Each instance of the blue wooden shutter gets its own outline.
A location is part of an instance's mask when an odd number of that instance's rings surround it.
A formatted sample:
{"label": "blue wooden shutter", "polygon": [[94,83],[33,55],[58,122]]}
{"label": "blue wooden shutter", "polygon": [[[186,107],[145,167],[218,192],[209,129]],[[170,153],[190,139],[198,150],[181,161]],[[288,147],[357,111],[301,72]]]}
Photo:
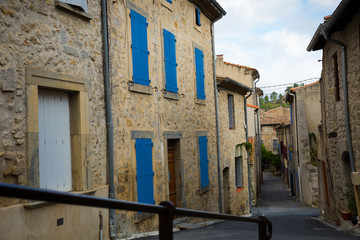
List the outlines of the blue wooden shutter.
{"label": "blue wooden shutter", "polygon": [[176,93],[178,92],[177,83],[177,74],[176,69],[177,65],[176,60],[176,49],[175,44],[176,40],[174,35],[170,32],[164,29],[163,31],[164,39],[164,49],[165,67],[165,71],[166,85],[165,87],[167,91]]}
{"label": "blue wooden shutter", "polygon": [[81,7],[86,13],[87,11],[87,0],[62,0],[60,1],[71,5]]}
{"label": "blue wooden shutter", "polygon": [[172,3],[172,0],[166,0],[167,2]]}
{"label": "blue wooden shutter", "polygon": [[204,71],[204,59],[203,61],[204,56],[203,52],[200,50],[196,48],[195,49],[195,56],[196,74],[196,80],[197,94],[197,98],[205,100],[204,99],[206,98],[204,85],[204,76],[205,78]]}
{"label": "blue wooden shutter", "polygon": [[207,141],[208,141],[206,136],[200,136],[199,139],[200,165],[200,174],[201,184],[201,188],[205,187],[209,185],[209,181],[208,164],[207,145]]}
{"label": "blue wooden shutter", "polygon": [[200,10],[197,6],[195,9],[196,17],[196,24],[199,26],[201,26],[200,14]]}
{"label": "blue wooden shutter", "polygon": [[149,86],[150,81],[149,77],[148,54],[149,56],[147,37],[147,28],[148,24],[145,17],[132,10],[130,14],[131,20],[132,51],[133,73],[133,82],[143,85]]}
{"label": "blue wooden shutter", "polygon": [[135,145],[136,149],[136,161],[137,177],[136,175],[137,183],[137,190],[138,202],[142,203],[155,204],[154,198],[153,187],[153,178],[154,174],[152,166],[152,147],[153,145],[151,139],[136,139]]}

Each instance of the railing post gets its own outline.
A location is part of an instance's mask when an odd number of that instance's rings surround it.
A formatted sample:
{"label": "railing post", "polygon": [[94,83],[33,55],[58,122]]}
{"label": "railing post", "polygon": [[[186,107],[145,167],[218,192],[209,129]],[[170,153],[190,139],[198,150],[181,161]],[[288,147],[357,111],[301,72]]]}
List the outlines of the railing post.
{"label": "railing post", "polygon": [[263,221],[260,223],[258,223],[259,236],[259,240],[267,240],[271,239],[272,235],[272,223],[264,216],[257,217]]}
{"label": "railing post", "polygon": [[168,201],[163,201],[165,202],[161,202],[160,204],[168,209],[167,213],[163,214],[160,213],[159,216],[159,240],[173,240],[173,221],[174,217],[175,207],[173,203]]}

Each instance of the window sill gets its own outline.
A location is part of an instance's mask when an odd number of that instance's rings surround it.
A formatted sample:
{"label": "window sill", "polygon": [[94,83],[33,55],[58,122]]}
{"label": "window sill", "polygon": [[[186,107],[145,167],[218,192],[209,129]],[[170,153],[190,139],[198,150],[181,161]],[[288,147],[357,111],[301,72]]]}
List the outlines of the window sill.
{"label": "window sill", "polygon": [[201,195],[209,191],[210,190],[209,186],[209,185],[202,188],[200,188],[199,193],[199,195]]}
{"label": "window sill", "polygon": [[[39,201],[35,201],[33,202],[26,203],[22,206],[27,210],[30,210],[47,206],[55,204],[58,204],[54,202]],[[75,192],[69,192],[74,194],[89,195],[94,195],[97,190],[87,190],[89,191]]]}
{"label": "window sill", "polygon": [[56,7],[69,13],[77,16],[84,19],[89,21],[93,19],[92,15],[81,10],[77,9],[77,8],[63,2],[59,1],[55,1],[55,5]]}
{"label": "window sill", "polygon": [[196,98],[195,101],[196,104],[202,105],[206,106],[206,100]]}
{"label": "window sill", "polygon": [[171,92],[165,91],[163,93],[163,97],[169,99],[175,100],[179,100],[179,95],[180,94]]}
{"label": "window sill", "polygon": [[139,84],[132,82],[130,82],[129,85],[129,91],[140,93],[151,95],[152,95],[152,90],[151,86],[147,86]]}

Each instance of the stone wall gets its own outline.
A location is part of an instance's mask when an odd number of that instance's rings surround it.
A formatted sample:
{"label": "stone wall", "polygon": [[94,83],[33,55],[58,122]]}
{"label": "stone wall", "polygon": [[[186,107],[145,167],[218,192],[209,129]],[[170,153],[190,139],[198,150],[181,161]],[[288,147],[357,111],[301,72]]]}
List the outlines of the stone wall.
{"label": "stone wall", "polygon": [[[156,204],[169,199],[168,148],[172,143],[176,142],[177,159],[181,168],[176,170],[182,173],[177,179],[180,185],[177,191],[177,206],[208,211],[218,211],[218,181],[216,135],[214,93],[213,58],[210,27],[210,20],[201,14],[201,27],[195,25],[195,6],[188,1],[174,1],[170,5],[166,0],[148,1],[136,0],[132,1],[114,0],[109,5],[109,32],[112,92],[112,97],[114,120],[116,198],[126,200],[137,201],[135,138],[130,135],[135,131],[148,132],[151,136],[153,144],[154,196]],[[149,94],[145,94],[140,91],[131,90],[132,74],[131,27],[130,9],[137,11],[147,18],[148,25],[147,30],[149,57],[149,70],[150,86],[147,90]],[[176,39],[176,52],[178,96],[165,92],[164,62],[163,55],[163,28],[173,33]],[[209,174],[210,184],[208,192],[200,194],[199,164],[197,142],[198,132],[207,133],[208,142]],[[119,214],[119,231],[148,231],[157,228],[157,218],[151,217],[146,220],[140,220],[137,213],[125,212]],[[204,54],[205,87],[206,101],[198,100],[196,95],[194,47],[201,48]]]}
{"label": "stone wall", "polygon": [[[347,145],[345,129],[345,120],[343,91],[342,74],[342,61],[340,48],[336,45],[330,43],[326,43],[323,50],[323,56],[322,87],[323,117],[323,139],[326,150],[326,154],[321,160],[325,162],[327,177],[329,181],[325,182],[324,177],[320,178],[324,193],[328,188],[329,199],[331,199],[328,205],[322,206],[323,211],[323,215],[327,221],[334,223],[339,223],[340,211],[346,208],[346,202],[342,200],[347,184],[351,183],[349,178],[350,168],[350,164],[346,153],[349,150]],[[359,139],[360,129],[360,120],[359,115],[360,109],[358,87],[359,89],[359,67],[358,65],[360,53],[359,36],[358,32],[359,30],[360,12],[358,9],[353,18],[345,25],[344,30],[334,33],[329,37],[343,42],[347,47],[347,69],[349,105],[350,114],[349,114],[355,166],[355,170],[359,172],[360,166],[360,143]],[[336,78],[334,68],[335,67],[334,58],[336,54],[337,60],[339,84],[338,88],[339,92],[340,100],[336,101]],[[325,205],[326,201],[323,200],[320,202]]]}
{"label": "stone wall", "polygon": [[[82,149],[71,149],[81,162],[76,163],[81,166],[73,169],[73,190],[80,191],[85,191],[105,186],[106,182],[106,133],[102,63],[101,13],[99,1],[89,1],[87,14],[76,8],[71,13],[55,6],[54,0],[40,1],[26,0],[28,1],[1,1],[0,6],[0,76],[1,82],[0,91],[0,132],[1,136],[0,149],[0,182],[39,187],[38,165],[34,164],[38,161],[38,139],[37,90],[43,88],[67,92],[76,99],[70,102],[72,108],[79,107],[77,112],[86,114],[80,118],[72,116],[72,123],[78,122],[82,127],[78,133],[72,132],[72,139],[78,139]],[[57,218],[64,218],[67,227],[78,221],[81,214],[71,218],[62,213],[75,208],[66,206],[39,206],[38,210],[24,210],[23,205],[15,205],[26,201],[11,199],[1,198],[0,225],[9,227],[0,229],[0,236],[7,238],[5,234],[21,233],[28,234],[27,236],[21,235],[11,235],[10,239],[22,239],[27,238],[48,239],[55,236],[43,223],[42,219],[37,217],[31,218],[31,224],[24,224],[21,219],[26,219],[40,212],[46,212],[51,215],[46,221],[51,225],[56,226]],[[96,233],[87,230],[87,226],[83,225],[76,229],[79,238],[94,239],[98,237]],[[94,226],[98,225],[98,210],[93,210],[88,216],[89,224]],[[48,81],[41,77],[35,81],[29,72],[38,72],[42,76],[49,76]],[[61,227],[63,234],[54,237],[63,239],[71,230]],[[99,192],[98,196],[107,197],[106,189]],[[35,225],[43,226],[43,231],[36,231]],[[80,83],[78,87],[73,88],[75,82]],[[11,221],[11,226],[2,222]],[[69,82],[62,79],[71,79]]]}

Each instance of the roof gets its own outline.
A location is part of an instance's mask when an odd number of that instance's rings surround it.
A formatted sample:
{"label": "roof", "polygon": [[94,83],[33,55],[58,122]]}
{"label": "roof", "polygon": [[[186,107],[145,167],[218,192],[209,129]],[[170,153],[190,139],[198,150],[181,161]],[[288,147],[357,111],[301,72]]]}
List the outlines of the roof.
{"label": "roof", "polygon": [[236,92],[243,95],[246,95],[247,93],[252,91],[252,89],[244,85],[243,84],[232,79],[227,77],[223,77],[217,76],[216,78],[217,82],[217,86],[220,87]]}
{"label": "roof", "polygon": [[226,15],[226,12],[220,5],[216,0],[188,0],[191,2],[199,8],[201,12],[213,22],[217,21],[225,15]]}
{"label": "roof", "polygon": [[297,90],[309,87],[317,84],[321,82],[319,81],[317,81],[306,85],[293,88],[290,88],[286,95],[286,101],[291,103],[293,99],[293,97],[291,93],[295,93]]}
{"label": "roof", "polygon": [[276,125],[289,122],[290,120],[290,110],[287,108],[281,107],[279,107],[268,111],[261,114],[261,125]]}
{"label": "roof", "polygon": [[360,6],[360,0],[342,0],[330,18],[328,16],[324,19],[329,19],[324,23],[319,25],[316,31],[307,48],[307,51],[315,51],[323,48],[325,44],[325,39],[322,34],[322,30],[330,37],[332,33],[343,30],[347,23],[351,20],[354,15],[358,10]]}
{"label": "roof", "polygon": [[255,109],[259,109],[259,107],[255,105],[247,104],[247,106]]}
{"label": "roof", "polygon": [[253,72],[252,71],[252,75],[254,78],[258,78],[260,77],[259,73],[257,69],[242,65],[240,65],[232,63],[226,62],[224,60],[224,64],[225,64],[237,67],[246,69],[247,70],[252,70]]}

